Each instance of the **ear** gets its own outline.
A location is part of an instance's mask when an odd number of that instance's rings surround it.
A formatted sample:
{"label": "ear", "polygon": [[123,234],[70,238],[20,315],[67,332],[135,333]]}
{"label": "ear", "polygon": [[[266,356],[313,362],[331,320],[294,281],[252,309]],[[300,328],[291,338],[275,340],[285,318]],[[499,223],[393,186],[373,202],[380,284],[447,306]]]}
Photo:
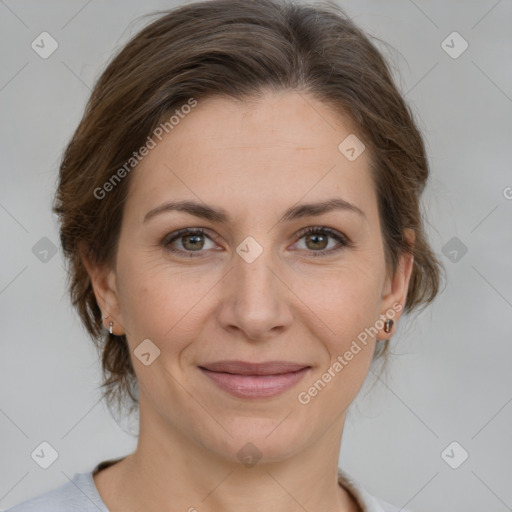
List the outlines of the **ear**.
{"label": "ear", "polygon": [[[407,297],[409,284],[414,264],[414,258],[412,254],[405,253],[400,256],[398,265],[394,275],[387,278],[383,290],[381,315],[385,315],[390,310],[395,312],[394,316],[388,314],[387,317],[393,319],[394,325],[390,333],[386,333],[383,329],[379,339],[385,340],[390,338],[404,309]],[[413,246],[415,242],[415,232],[411,229],[404,229],[404,236],[408,241],[409,245]]]}
{"label": "ear", "polygon": [[86,250],[80,250],[82,261],[89,275],[96,299],[98,305],[102,312],[103,321],[103,326],[108,330],[112,321],[112,331],[114,335],[123,335],[124,331],[116,282],[116,275],[115,271],[104,264],[99,264],[95,262],[88,256]]}

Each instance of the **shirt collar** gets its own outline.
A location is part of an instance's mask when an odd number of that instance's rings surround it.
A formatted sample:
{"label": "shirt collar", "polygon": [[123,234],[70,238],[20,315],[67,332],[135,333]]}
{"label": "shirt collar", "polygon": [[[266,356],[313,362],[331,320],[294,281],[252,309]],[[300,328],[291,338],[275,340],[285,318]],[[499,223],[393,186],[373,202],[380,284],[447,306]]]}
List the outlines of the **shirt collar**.
{"label": "shirt collar", "polygon": [[[382,501],[377,499],[369,493],[364,487],[345,471],[338,467],[338,483],[349,492],[361,509],[362,512],[386,512],[392,510],[399,510]],[[383,508],[384,503],[387,507]]]}
{"label": "shirt collar", "polygon": [[[363,512],[387,512],[382,506],[382,501],[378,500],[373,496],[358,482],[348,473],[340,468],[338,468],[338,484],[348,491],[359,506]],[[120,457],[120,458],[108,460],[101,462],[90,473],[86,474],[89,479],[89,484],[92,484],[92,488],[96,498],[106,510],[106,507],[102,501],[94,483],[93,476],[96,472],[122,460],[125,457]]]}

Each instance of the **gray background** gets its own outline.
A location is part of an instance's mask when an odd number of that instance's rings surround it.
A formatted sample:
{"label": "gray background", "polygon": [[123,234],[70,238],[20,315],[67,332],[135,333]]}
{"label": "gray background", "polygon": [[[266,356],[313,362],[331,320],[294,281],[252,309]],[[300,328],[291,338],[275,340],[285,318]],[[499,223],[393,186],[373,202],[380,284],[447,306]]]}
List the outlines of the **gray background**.
{"label": "gray background", "polygon": [[[402,322],[393,343],[395,353],[386,376],[376,383],[372,373],[350,412],[343,439],[340,464],[375,495],[414,511],[512,511],[512,373],[509,366],[512,359],[512,174],[511,170],[512,60],[512,2],[508,1],[360,1],[340,3],[361,27],[395,47],[395,53],[377,43],[396,68],[397,79],[425,134],[433,178],[423,200],[432,245],[447,267],[448,284],[433,306],[415,319]],[[26,1],[0,0],[1,45],[0,83],[1,127],[1,175],[0,208],[2,255],[0,282],[1,347],[0,398],[0,509],[63,484],[77,472],[89,471],[101,460],[130,453],[136,445],[126,426],[114,421],[99,398],[100,371],[97,354],[67,300],[61,251],[41,262],[42,253],[32,249],[44,236],[58,246],[58,232],[50,207],[61,153],[81,117],[91,87],[115,50],[150,20],[131,21],[142,14],[176,5],[169,1]],[[44,440],[58,450],[58,459],[45,471],[29,455]],[[42,59],[31,47],[31,43],[43,31],[49,32],[60,46],[48,59]],[[453,59],[440,44],[455,30],[469,43],[468,50]],[[470,457],[455,470],[440,455],[453,440],[462,446],[448,453],[451,464],[459,462],[463,448]],[[454,39],[452,52],[461,49],[460,41]]]}

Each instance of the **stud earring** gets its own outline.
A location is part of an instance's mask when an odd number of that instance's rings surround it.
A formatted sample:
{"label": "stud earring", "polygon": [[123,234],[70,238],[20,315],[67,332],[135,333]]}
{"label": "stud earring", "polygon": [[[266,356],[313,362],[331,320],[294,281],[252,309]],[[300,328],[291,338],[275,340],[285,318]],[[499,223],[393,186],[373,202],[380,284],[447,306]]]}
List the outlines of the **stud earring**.
{"label": "stud earring", "polygon": [[112,334],[113,334],[113,323],[111,320],[109,323],[109,333]]}
{"label": "stud earring", "polygon": [[393,325],[394,323],[394,321],[390,319],[389,319],[385,322],[384,326],[384,330],[386,333],[390,333]]}

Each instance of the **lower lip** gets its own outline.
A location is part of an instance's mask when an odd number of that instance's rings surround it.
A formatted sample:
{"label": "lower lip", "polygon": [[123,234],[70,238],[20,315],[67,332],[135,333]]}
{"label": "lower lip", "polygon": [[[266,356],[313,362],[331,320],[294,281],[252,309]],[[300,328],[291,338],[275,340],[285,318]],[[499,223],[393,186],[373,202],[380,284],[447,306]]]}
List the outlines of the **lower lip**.
{"label": "lower lip", "polygon": [[250,376],[218,372],[214,372],[201,368],[200,369],[203,373],[217,384],[220,388],[237,397],[242,398],[265,398],[275,396],[289,389],[299,382],[309,370],[309,366],[301,370],[284,374],[260,376]]}

